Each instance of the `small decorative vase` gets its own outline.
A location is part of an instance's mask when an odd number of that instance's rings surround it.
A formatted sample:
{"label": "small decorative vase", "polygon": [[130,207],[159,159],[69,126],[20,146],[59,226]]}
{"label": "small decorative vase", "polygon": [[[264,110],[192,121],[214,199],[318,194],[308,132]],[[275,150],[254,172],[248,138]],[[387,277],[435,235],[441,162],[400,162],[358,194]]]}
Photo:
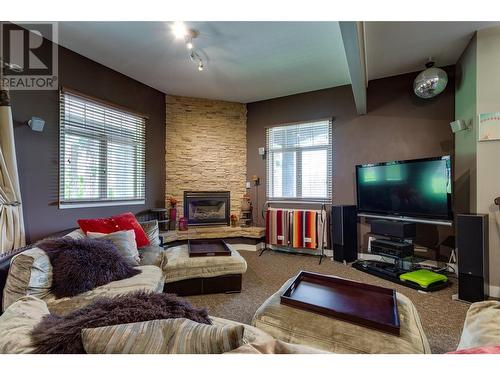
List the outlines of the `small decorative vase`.
{"label": "small decorative vase", "polygon": [[177,218],[177,208],[174,206],[169,209],[169,211],[170,229],[176,230]]}
{"label": "small decorative vase", "polygon": [[179,219],[179,231],[187,231],[188,229],[188,222],[187,218],[183,217]]}

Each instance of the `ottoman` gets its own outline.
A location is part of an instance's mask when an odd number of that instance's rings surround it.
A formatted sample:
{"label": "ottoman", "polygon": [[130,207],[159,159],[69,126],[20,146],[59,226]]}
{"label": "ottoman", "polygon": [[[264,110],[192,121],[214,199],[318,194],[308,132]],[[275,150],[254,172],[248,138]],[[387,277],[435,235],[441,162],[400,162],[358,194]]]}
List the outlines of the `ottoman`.
{"label": "ottoman", "polygon": [[404,354],[431,353],[429,345],[421,324],[419,316],[413,303],[404,295],[397,293],[397,299],[400,322],[400,336],[396,336],[332,318],[280,304],[280,296],[288,287],[293,280],[293,277],[283,285],[280,290],[267,299],[257,310],[252,321],[252,325],[268,333],[275,338],[289,343],[305,345],[332,352],[350,354],[357,353]]}
{"label": "ottoman", "polygon": [[222,293],[232,293],[241,291],[242,279],[242,274],[246,272],[247,266],[245,259],[235,250],[231,248],[231,256],[221,256],[189,257],[188,249],[188,245],[186,244],[166,249],[163,255],[162,267],[165,278],[165,285],[164,292],[175,293],[182,296],[201,294]]}

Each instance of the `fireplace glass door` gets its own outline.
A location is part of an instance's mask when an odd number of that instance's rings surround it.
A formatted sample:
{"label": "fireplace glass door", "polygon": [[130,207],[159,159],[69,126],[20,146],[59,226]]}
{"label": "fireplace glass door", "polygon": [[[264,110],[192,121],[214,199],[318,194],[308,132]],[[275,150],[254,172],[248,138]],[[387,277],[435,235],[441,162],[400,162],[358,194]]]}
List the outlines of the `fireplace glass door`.
{"label": "fireplace glass door", "polygon": [[227,191],[216,191],[212,192],[208,191],[184,191],[184,217],[188,219],[188,225],[230,225],[230,193]]}

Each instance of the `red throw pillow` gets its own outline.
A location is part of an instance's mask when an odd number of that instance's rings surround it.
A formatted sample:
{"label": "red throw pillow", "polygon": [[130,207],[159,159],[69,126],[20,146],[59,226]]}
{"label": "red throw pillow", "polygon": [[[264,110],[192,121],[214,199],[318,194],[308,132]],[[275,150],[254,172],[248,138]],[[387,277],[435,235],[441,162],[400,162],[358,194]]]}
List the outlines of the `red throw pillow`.
{"label": "red throw pillow", "polygon": [[98,232],[107,234],[123,230],[134,230],[137,246],[141,247],[150,245],[150,242],[145,232],[135,217],[131,212],[125,213],[107,218],[85,219],[79,219],[77,221],[81,229],[85,234],[88,232]]}

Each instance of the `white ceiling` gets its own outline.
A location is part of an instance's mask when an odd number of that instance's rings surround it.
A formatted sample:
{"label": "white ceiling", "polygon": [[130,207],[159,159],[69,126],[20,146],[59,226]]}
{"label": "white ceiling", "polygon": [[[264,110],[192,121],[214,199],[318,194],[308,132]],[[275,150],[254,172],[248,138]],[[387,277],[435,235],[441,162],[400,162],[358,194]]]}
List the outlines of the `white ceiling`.
{"label": "white ceiling", "polygon": [[[166,93],[180,95],[245,102],[250,102],[342,85],[351,84],[338,22],[186,22],[187,27],[198,29],[201,35],[194,42],[205,60],[206,69],[199,73],[195,64],[190,61],[183,42],[175,39],[170,29],[171,22],[59,22],[59,43],[64,46],[102,64]],[[500,22],[365,22],[367,71],[369,80],[422,70],[428,56],[432,56],[438,66],[455,64],[475,30],[499,24]]]}
{"label": "white ceiling", "polygon": [[399,74],[423,70],[428,57],[432,57],[438,66],[443,66],[455,64],[476,30],[491,26],[500,25],[500,22],[365,22],[365,29],[368,80],[391,76]]}
{"label": "white ceiling", "polygon": [[187,50],[182,40],[175,40],[170,28],[170,22],[59,22],[59,44],[161,91],[170,94],[236,101],[244,103],[348,84],[350,80],[338,22],[186,22],[187,27],[199,30],[200,35],[194,42],[205,62],[205,71],[199,72],[196,65],[190,61]]}

